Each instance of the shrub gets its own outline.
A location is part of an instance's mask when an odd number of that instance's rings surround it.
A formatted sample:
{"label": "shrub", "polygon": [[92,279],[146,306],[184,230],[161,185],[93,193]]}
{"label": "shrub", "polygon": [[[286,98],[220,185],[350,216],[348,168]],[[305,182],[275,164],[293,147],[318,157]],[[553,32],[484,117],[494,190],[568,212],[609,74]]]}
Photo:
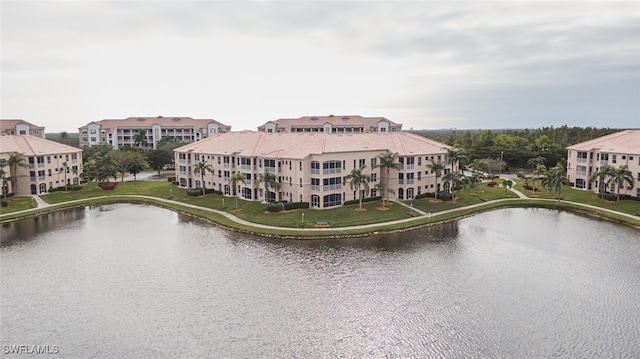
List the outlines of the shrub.
{"label": "shrub", "polygon": [[117,182],[100,182],[98,185],[101,189],[106,190],[112,190],[117,186]]}
{"label": "shrub", "polygon": [[302,209],[309,208],[309,202],[293,202],[281,201],[279,202],[272,202],[267,204],[266,210],[269,212],[279,212],[283,210]]}
{"label": "shrub", "polygon": [[77,184],[72,186],[69,188],[73,191],[78,191],[82,189],[82,186],[81,185],[77,185]]}
{"label": "shrub", "polygon": [[167,181],[172,182],[176,182],[176,178],[174,175],[173,177],[169,177],[168,176]]}
{"label": "shrub", "polygon": [[[367,197],[362,199],[362,203],[365,203],[379,200],[383,197],[379,196],[375,196],[377,197]],[[355,200],[344,201],[343,205],[348,205],[359,204],[359,199],[355,199]]]}
{"label": "shrub", "polygon": [[539,188],[528,185],[526,185],[522,187],[526,190],[532,191],[539,192],[540,192],[540,189]]}
{"label": "shrub", "polygon": [[439,192],[438,195],[438,199],[445,201],[451,201],[453,198],[453,193],[443,192]]}
{"label": "shrub", "polygon": [[177,181],[172,181],[172,184],[178,186],[179,184],[179,182]]}
{"label": "shrub", "polygon": [[493,181],[489,182],[486,184],[490,187],[494,187],[498,185],[497,182]]}
{"label": "shrub", "polygon": [[423,193],[415,196],[415,199],[428,198],[432,198],[434,197],[434,193],[432,192],[426,192],[428,193]]}
{"label": "shrub", "polygon": [[[615,193],[605,193],[603,194],[604,200],[612,201],[616,201],[618,197],[617,196]],[[635,199],[629,195],[624,194],[620,194],[619,198],[620,200],[624,200]]]}
{"label": "shrub", "polygon": [[7,200],[3,199],[0,202],[1,206],[4,207],[8,207],[9,203]]}
{"label": "shrub", "polygon": [[279,212],[285,209],[284,204],[285,203],[272,202],[270,203],[268,203],[266,209],[269,212]]}

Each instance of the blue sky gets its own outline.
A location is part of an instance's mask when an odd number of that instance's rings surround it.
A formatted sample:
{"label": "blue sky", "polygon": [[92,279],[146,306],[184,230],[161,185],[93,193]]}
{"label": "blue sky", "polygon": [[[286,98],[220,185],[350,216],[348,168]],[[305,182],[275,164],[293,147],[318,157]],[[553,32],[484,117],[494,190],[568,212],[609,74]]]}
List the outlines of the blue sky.
{"label": "blue sky", "polygon": [[546,126],[640,127],[640,2],[452,2],[426,1],[404,2],[341,2],[87,1],[1,1],[1,118],[18,118],[47,127],[47,132],[70,131],[94,120],[135,116],[184,116],[210,118],[232,125],[234,130],[253,129],[264,122],[279,118],[312,115],[348,115],[383,116],[413,129],[464,128],[534,128]]}

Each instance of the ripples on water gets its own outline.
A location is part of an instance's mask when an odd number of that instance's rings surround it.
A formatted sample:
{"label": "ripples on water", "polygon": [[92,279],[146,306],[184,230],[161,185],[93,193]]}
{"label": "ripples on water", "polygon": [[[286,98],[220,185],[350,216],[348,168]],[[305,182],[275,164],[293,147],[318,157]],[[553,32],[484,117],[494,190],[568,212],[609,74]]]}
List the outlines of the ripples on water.
{"label": "ripples on water", "polygon": [[410,232],[365,238],[334,240],[294,241],[267,240],[220,229],[204,222],[158,208],[134,205],[114,205],[67,211],[3,226],[0,252],[2,289],[0,300],[2,344],[58,345],[64,357],[416,357],[546,358],[551,357],[639,357],[640,297],[639,231],[550,210],[509,209],[490,212],[443,225]]}

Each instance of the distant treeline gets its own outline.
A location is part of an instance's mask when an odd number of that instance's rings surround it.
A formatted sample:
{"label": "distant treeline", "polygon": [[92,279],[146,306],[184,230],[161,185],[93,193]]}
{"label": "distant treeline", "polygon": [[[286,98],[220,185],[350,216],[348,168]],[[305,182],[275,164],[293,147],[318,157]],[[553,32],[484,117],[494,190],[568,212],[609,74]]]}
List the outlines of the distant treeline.
{"label": "distant treeline", "polygon": [[45,135],[46,139],[67,145],[79,148],[79,133],[68,133],[64,131],[60,133],[46,133]]}
{"label": "distant treeline", "polygon": [[552,126],[535,129],[459,130],[414,130],[410,132],[450,145],[457,145],[465,150],[470,161],[477,159],[500,159],[501,155],[507,166],[507,170],[527,168],[527,162],[532,158],[540,156],[545,157],[545,165],[549,167],[554,166],[560,161],[566,159],[567,153],[566,148],[572,145],[623,130],[621,129],[582,127],[570,127],[564,126],[556,128]]}

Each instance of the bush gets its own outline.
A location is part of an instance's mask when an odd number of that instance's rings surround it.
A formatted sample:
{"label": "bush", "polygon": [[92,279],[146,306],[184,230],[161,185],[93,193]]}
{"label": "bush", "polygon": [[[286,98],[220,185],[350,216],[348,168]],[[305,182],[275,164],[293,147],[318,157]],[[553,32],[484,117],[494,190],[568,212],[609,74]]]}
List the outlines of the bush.
{"label": "bush", "polygon": [[[374,201],[381,200],[382,197],[381,196],[377,196],[375,197],[367,197],[362,199],[362,203],[365,203]],[[347,205],[360,204],[359,199],[355,199],[355,200],[344,201],[343,205]]]}
{"label": "bush", "polygon": [[453,198],[453,193],[443,192],[439,192],[437,198],[443,201],[451,201]]}
{"label": "bush", "polygon": [[168,176],[167,181],[172,182],[176,182],[176,178],[174,175],[173,177],[169,177]]}
{"label": "bush", "polygon": [[7,200],[3,199],[0,201],[0,205],[3,207],[8,207],[9,203]]}
{"label": "bush", "polygon": [[309,202],[292,202],[288,203],[287,201],[281,201],[279,202],[272,202],[267,204],[266,210],[269,212],[279,212],[283,210],[302,209],[309,208]]}
{"label": "bush", "polygon": [[117,186],[117,182],[101,182],[97,185],[103,190],[112,190]]}
{"label": "bush", "polygon": [[498,185],[497,182],[493,181],[492,182],[488,182],[487,185],[490,187],[494,187]]}
{"label": "bush", "polygon": [[[616,201],[618,197],[617,196],[615,193],[605,193],[603,194],[604,200],[612,201]],[[619,199],[621,200],[638,199],[633,197],[632,197],[629,195],[624,194],[620,194]]]}
{"label": "bush", "polygon": [[78,191],[82,189],[82,186],[80,185],[74,185],[69,188],[73,191]]}
{"label": "bush", "polygon": [[433,198],[435,194],[432,192],[426,192],[428,193],[423,193],[415,196],[415,199],[428,198]]}
{"label": "bush", "polygon": [[532,191],[539,192],[540,192],[540,189],[539,188],[528,185],[526,185],[522,187],[526,190]]}
{"label": "bush", "polygon": [[172,184],[178,186],[179,184],[179,182],[177,181],[172,181]]}

